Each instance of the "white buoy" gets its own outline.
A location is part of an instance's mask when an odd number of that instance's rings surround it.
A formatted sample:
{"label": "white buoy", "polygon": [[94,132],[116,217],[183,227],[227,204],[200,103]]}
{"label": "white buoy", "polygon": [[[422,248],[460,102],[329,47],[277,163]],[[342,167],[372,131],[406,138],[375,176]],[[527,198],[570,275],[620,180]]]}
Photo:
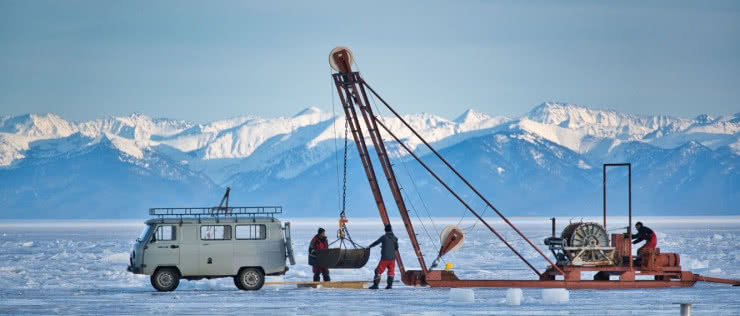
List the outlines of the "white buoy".
{"label": "white buoy", "polygon": [[506,297],[506,304],[509,305],[520,305],[523,297],[523,293],[521,289],[519,288],[511,288],[507,290]]}
{"label": "white buoy", "polygon": [[543,289],[542,294],[543,302],[546,304],[563,304],[569,302],[569,293],[567,289],[561,288],[554,288],[550,289]]}
{"label": "white buoy", "polygon": [[455,288],[451,288],[449,293],[449,297],[451,301],[461,303],[475,303],[475,297],[473,289]]}

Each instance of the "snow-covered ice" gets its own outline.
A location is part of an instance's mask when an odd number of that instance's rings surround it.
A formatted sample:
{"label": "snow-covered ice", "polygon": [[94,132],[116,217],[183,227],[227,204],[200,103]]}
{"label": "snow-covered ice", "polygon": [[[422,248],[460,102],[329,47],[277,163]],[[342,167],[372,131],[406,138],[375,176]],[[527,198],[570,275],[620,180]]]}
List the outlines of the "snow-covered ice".
{"label": "snow-covered ice", "polygon": [[[460,296],[469,300],[454,299],[451,289],[409,287],[397,282],[393,290],[299,289],[294,286],[267,285],[261,291],[249,292],[236,290],[231,279],[183,281],[175,292],[161,293],[153,290],[147,277],[126,272],[128,250],[144,225],[139,221],[36,222],[32,221],[12,222],[2,221],[0,228],[0,314],[92,314],[97,315],[130,314],[278,314],[286,315],[351,314],[379,315],[392,314],[421,315],[483,314],[490,315],[618,315],[643,314],[645,306],[650,306],[650,315],[679,315],[678,302],[693,302],[692,315],[740,315],[740,288],[720,284],[698,283],[693,288],[607,291],[599,290],[572,290],[567,292],[567,303],[554,305],[546,302],[547,297],[563,300],[564,295],[545,295],[542,289],[521,289],[520,305],[512,304],[511,289],[472,289],[474,300],[470,302],[468,293]],[[647,225],[665,236],[659,239],[660,251],[681,253],[683,267],[705,275],[740,279],[740,217],[703,218],[639,218]],[[535,279],[536,275],[524,265],[484,227],[464,222],[459,225],[466,230],[466,242],[461,248],[445,257],[445,261],[454,263],[456,274],[462,279]],[[268,277],[268,281],[307,281],[313,275],[305,260],[308,242],[318,226],[326,228],[331,237],[336,227],[336,219],[316,220],[292,220],[297,263],[284,277]],[[353,237],[360,244],[369,244],[381,234],[383,228],[378,219],[352,219],[349,226]],[[545,250],[540,237],[551,235],[549,218],[512,218],[522,232]],[[364,268],[356,270],[331,270],[334,280],[371,280],[378,257],[377,249],[373,249],[370,260]],[[543,270],[547,263],[498,221],[490,222],[537,268]],[[404,231],[397,231],[404,262],[410,269],[418,265]],[[430,263],[437,252],[436,245],[421,234],[422,249]],[[439,228],[451,223],[456,225],[458,219],[434,219]],[[619,218],[608,218],[611,227],[624,227]],[[563,228],[566,220],[558,220],[558,230]],[[32,240],[33,247],[22,246]],[[715,234],[723,236],[721,240],[714,239]]]}

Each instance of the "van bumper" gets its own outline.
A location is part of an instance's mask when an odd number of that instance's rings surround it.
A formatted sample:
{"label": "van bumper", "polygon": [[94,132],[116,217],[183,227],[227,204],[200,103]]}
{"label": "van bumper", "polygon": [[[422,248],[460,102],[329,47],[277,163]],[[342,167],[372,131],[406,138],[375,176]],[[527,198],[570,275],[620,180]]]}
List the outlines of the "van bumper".
{"label": "van bumper", "polygon": [[127,271],[136,274],[140,274],[142,273],[142,269],[139,267],[132,267],[130,264],[127,268]]}

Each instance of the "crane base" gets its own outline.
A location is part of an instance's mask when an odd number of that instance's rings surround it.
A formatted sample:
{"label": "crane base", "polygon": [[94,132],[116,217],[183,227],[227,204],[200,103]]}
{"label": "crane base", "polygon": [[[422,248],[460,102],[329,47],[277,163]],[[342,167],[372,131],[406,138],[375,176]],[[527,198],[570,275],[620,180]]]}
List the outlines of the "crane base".
{"label": "crane base", "polygon": [[443,287],[452,288],[554,288],[577,289],[638,289],[661,288],[684,288],[694,286],[698,281],[729,284],[740,287],[740,281],[706,277],[686,271],[681,271],[679,279],[665,278],[656,275],[656,280],[635,280],[629,277],[616,280],[519,280],[462,280],[457,278],[453,271],[428,271],[425,276],[420,270],[407,270],[404,275],[403,281],[405,285],[416,286]]}

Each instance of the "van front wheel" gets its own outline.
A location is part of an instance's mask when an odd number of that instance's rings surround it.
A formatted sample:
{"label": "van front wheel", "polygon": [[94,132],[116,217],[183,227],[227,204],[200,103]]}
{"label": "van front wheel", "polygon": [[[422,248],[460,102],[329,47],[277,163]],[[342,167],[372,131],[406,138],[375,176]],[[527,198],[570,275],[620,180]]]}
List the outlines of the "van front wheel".
{"label": "van front wheel", "polygon": [[169,268],[165,267],[156,270],[152,275],[150,280],[153,287],[159,291],[171,291],[175,290],[178,286],[180,277],[178,271],[173,268]]}
{"label": "van front wheel", "polygon": [[265,276],[261,269],[253,268],[243,268],[238,275],[238,287],[243,290],[259,290],[264,284]]}

